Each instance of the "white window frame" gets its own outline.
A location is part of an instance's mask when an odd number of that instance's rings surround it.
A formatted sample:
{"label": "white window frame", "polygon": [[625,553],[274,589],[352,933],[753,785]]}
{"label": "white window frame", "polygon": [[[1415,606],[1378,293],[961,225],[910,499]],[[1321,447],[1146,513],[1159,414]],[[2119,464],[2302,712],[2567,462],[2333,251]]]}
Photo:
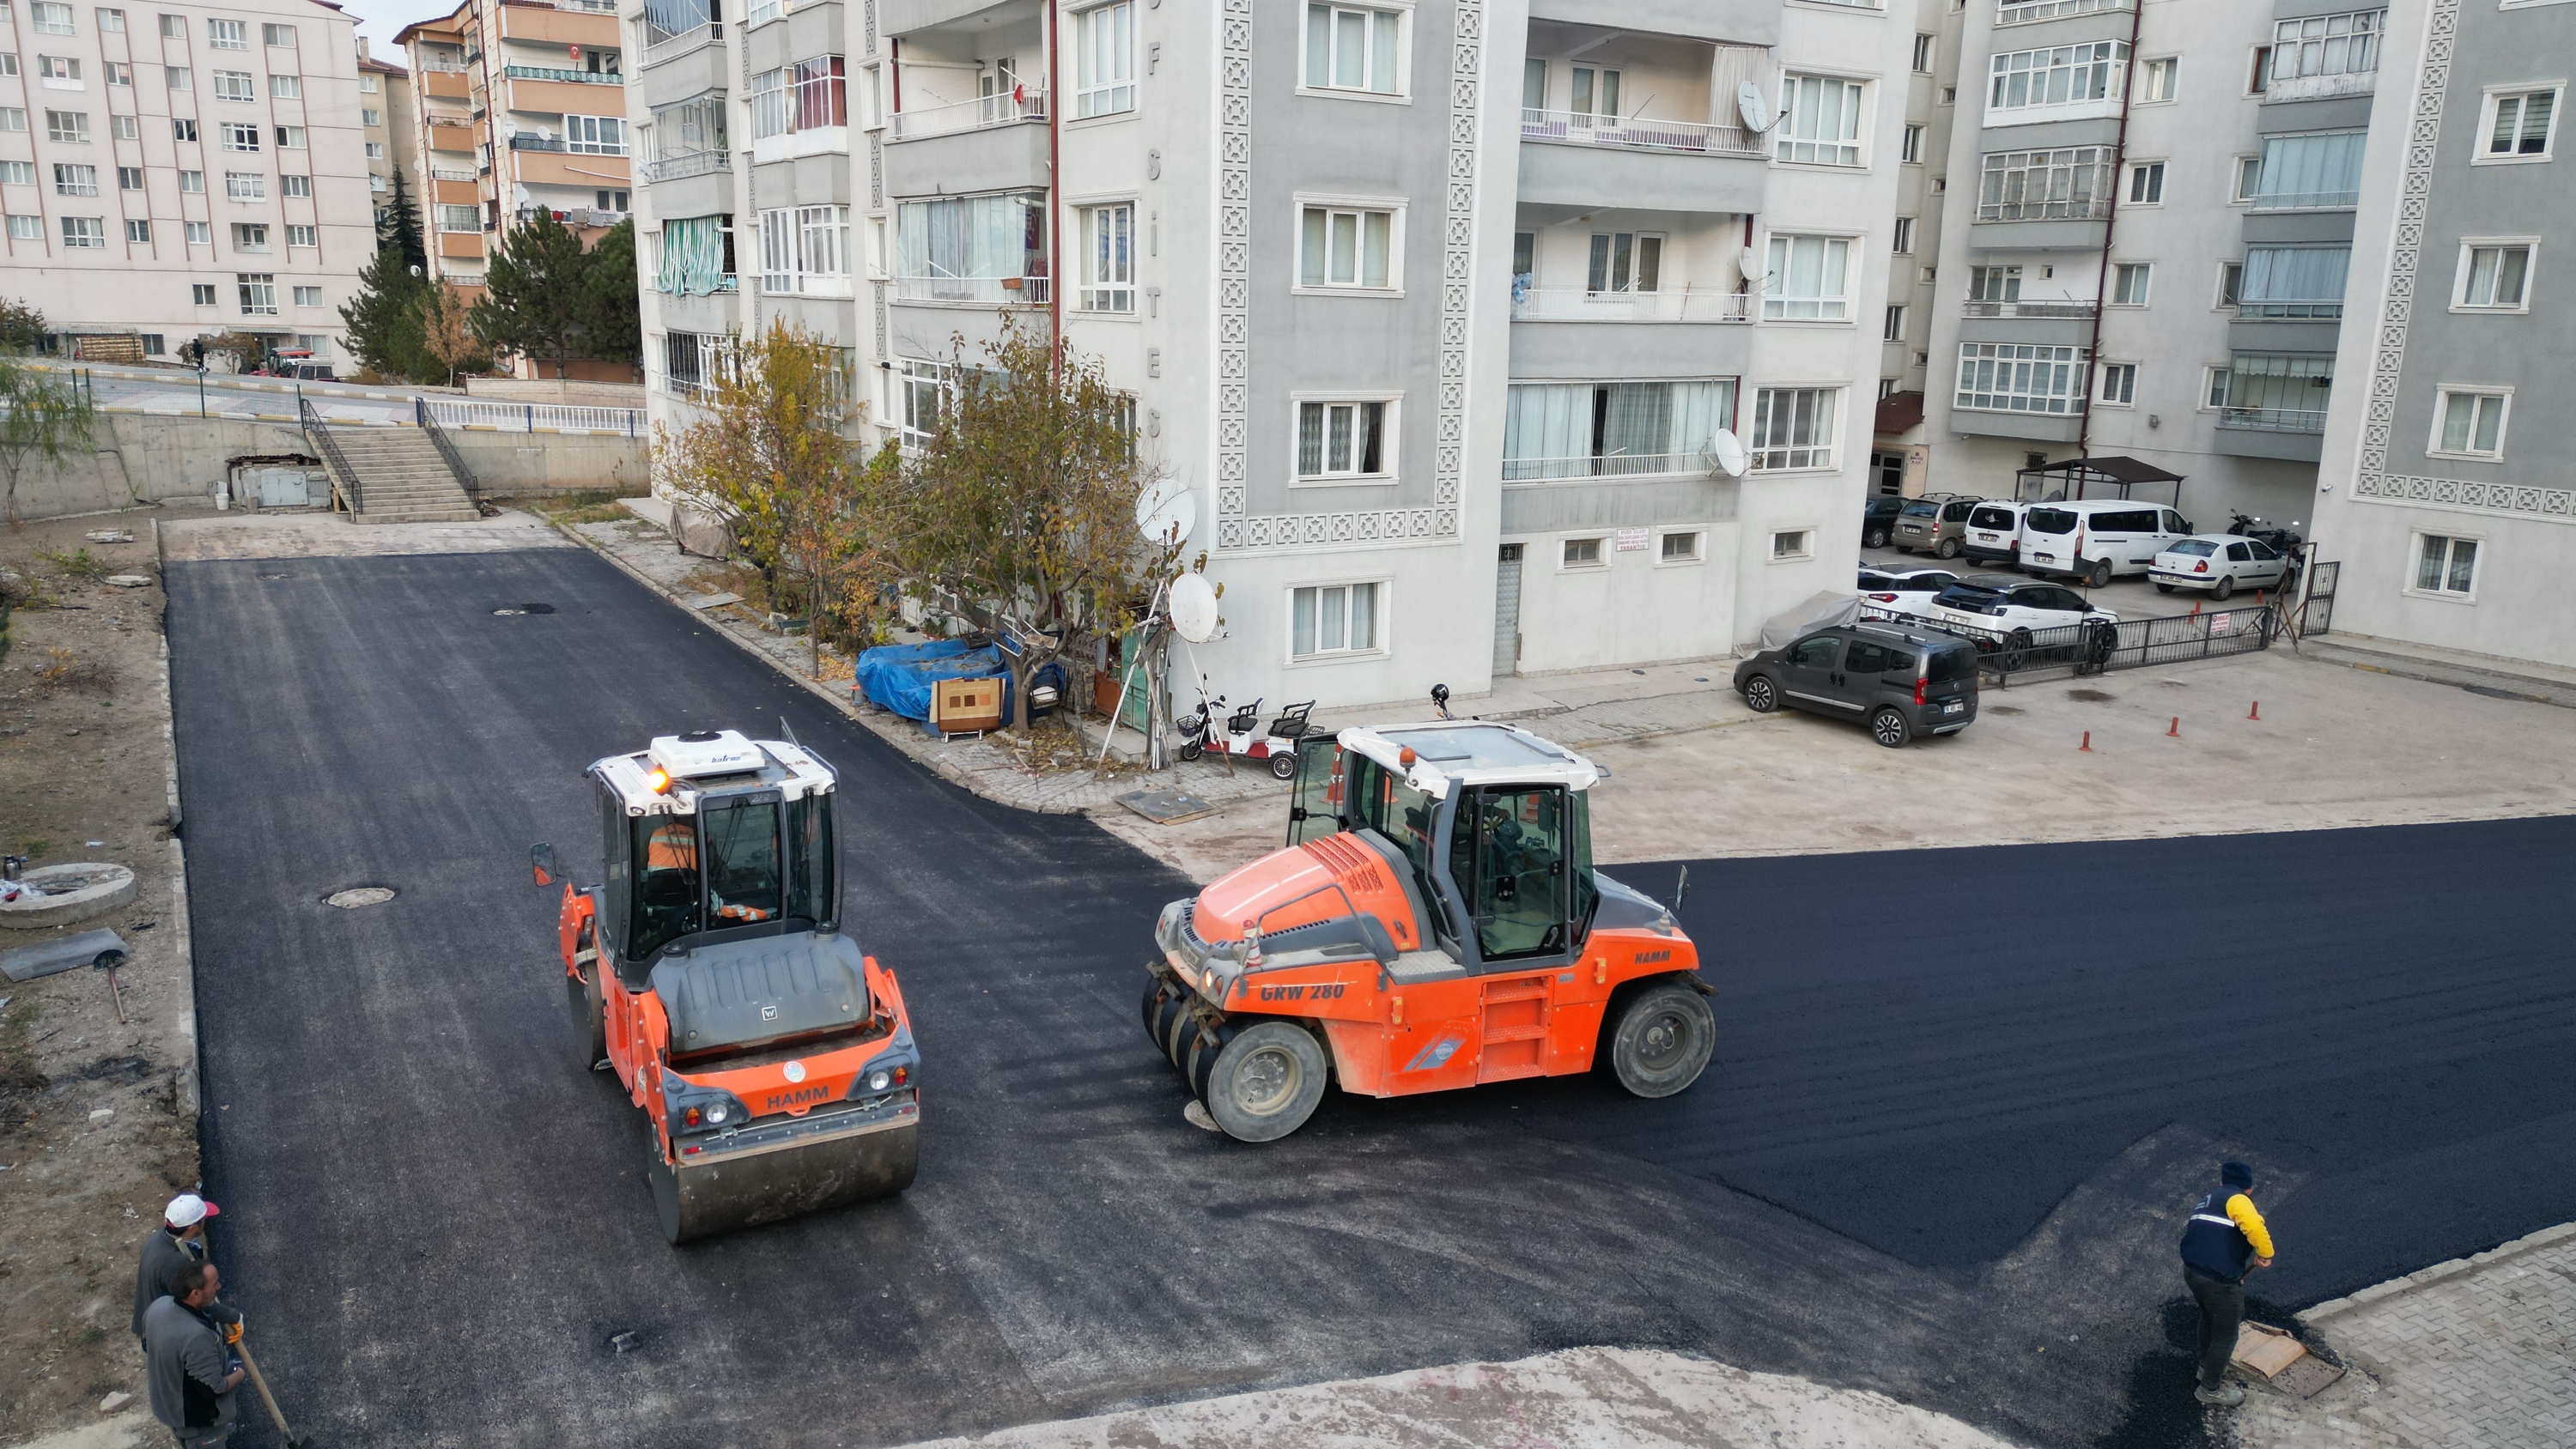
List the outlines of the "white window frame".
{"label": "white window frame", "polygon": [[[2151,262],[2113,262],[2111,269],[2111,294],[2102,299],[2104,306],[2125,308],[2143,308],[2150,305],[2155,265]],[[2135,297],[2121,296],[2126,278],[2133,275],[2139,279]]]}
{"label": "white window frame", "polygon": [[250,48],[248,36],[248,23],[244,21],[210,18],[207,23],[209,49],[246,51]]}
{"label": "white window frame", "polygon": [[[1556,571],[1560,573],[1605,570],[1609,567],[1612,538],[1610,534],[1582,533],[1562,536],[1557,541],[1557,556]],[[1572,556],[1574,544],[1591,544],[1590,557],[1578,560]]]}
{"label": "white window frame", "polygon": [[2229,201],[2231,205],[2250,205],[2259,191],[2261,159],[2260,154],[2248,155],[2239,153],[2234,157]]}
{"label": "white window frame", "polygon": [[1928,128],[1921,123],[1907,123],[1902,129],[1900,155],[1901,164],[1923,164],[1923,150]]}
{"label": "white window frame", "polygon": [[[1756,387],[1746,443],[1751,456],[1751,470],[1772,473],[1833,471],[1838,462],[1840,434],[1848,424],[1846,400],[1848,388],[1839,383],[1817,382],[1776,384]],[[1793,399],[1800,393],[1817,394],[1817,411],[1829,414],[1805,443],[1795,440],[1794,417],[1789,438],[1778,442],[1765,441],[1762,422],[1775,406],[1774,399]]]}
{"label": "white window frame", "polygon": [[[190,220],[184,222],[184,242],[189,245],[212,246],[211,222]],[[204,305],[216,305],[211,300]]]}
{"label": "white window frame", "polygon": [[[2477,584],[2486,562],[2489,545],[2489,537],[2483,533],[2457,531],[2440,533],[2418,529],[2410,532],[2410,544],[2400,591],[2411,597],[2474,605],[2477,601]],[[2427,589],[2419,582],[2428,544],[2437,540],[2442,544],[2441,586]],[[2456,545],[2463,542],[2471,546],[2469,588],[2455,591],[2447,586],[2455,561]]]}
{"label": "white window frame", "polygon": [[125,221],[125,239],[128,244],[148,246],[151,244],[151,223],[148,219],[130,218]]}
{"label": "white window frame", "polygon": [[[1812,233],[1772,232],[1766,237],[1766,272],[1762,282],[1762,317],[1765,322],[1849,324],[1860,279],[1858,237]],[[1843,285],[1840,293],[1819,292],[1811,296],[1793,296],[1784,290],[1787,272],[1793,268],[1799,242],[1818,242],[1821,250],[1819,281],[1840,247]],[[1813,305],[1815,312],[1798,316],[1791,308]]]}
{"label": "white window frame", "polygon": [[[2485,87],[2479,123],[2473,142],[2472,165],[2510,165],[2546,163],[2554,158],[2555,140],[2566,103],[2565,81],[2525,81]],[[2492,154],[2488,149],[2501,106],[2507,99],[2527,107],[2529,97],[2544,94],[2551,98],[2550,113],[2539,152]]]}
{"label": "white window frame", "polygon": [[[1290,487],[1385,487],[1400,481],[1403,410],[1403,392],[1335,389],[1291,392],[1288,417],[1287,472]],[[1304,409],[1311,405],[1326,409],[1327,448],[1329,452],[1330,409],[1337,406],[1359,407],[1372,404],[1380,405],[1380,468],[1378,472],[1328,471],[1310,475],[1301,474],[1302,424]],[[1358,445],[1355,415],[1353,441],[1355,451]]]}
{"label": "white window frame", "polygon": [[[2065,344],[2022,344],[1966,341],[1959,343],[1952,404],[1954,410],[2038,417],[2080,417],[2092,388],[2091,360],[2085,347]],[[1970,366],[1979,363],[1993,363],[1999,371],[2011,368],[2017,379],[1989,387],[1972,389],[1967,377]],[[2051,386],[2042,390],[2016,385],[2023,367],[2052,369],[2064,369],[2065,387]],[[2048,405],[2019,407],[2007,405],[2010,400],[2027,400]],[[1968,401],[1972,397],[1994,400],[1987,402]]]}
{"label": "white window frame", "polygon": [[236,222],[231,225],[231,248],[238,253],[267,253],[271,250],[268,224],[259,222]]}
{"label": "white window frame", "polygon": [[1917,218],[1910,216],[1899,216],[1894,219],[1890,251],[1892,255],[1909,255],[1913,254]]}
{"label": "white window frame", "polygon": [[[1074,261],[1077,288],[1075,310],[1091,314],[1132,318],[1137,314],[1140,289],[1137,276],[1142,240],[1138,225],[1138,204],[1132,197],[1089,199],[1075,204],[1074,231],[1078,249]],[[1099,229],[1123,223],[1125,244],[1122,268],[1116,255],[1102,251]]]}
{"label": "white window frame", "polygon": [[2160,105],[2174,103],[2178,92],[2179,56],[2169,55],[2149,58],[2136,62],[2134,73],[2135,79],[2132,105]]}
{"label": "white window frame", "polygon": [[76,34],[76,13],[74,5],[44,0],[34,0],[30,7],[30,25],[35,33],[67,36]]}
{"label": "white window frame", "polygon": [[7,233],[10,240],[26,240],[40,242],[44,241],[43,216],[34,214],[9,214],[6,219]]}
{"label": "white window frame", "polygon": [[[1068,120],[1077,121],[1135,114],[1140,102],[1137,68],[1137,8],[1135,0],[1112,0],[1072,12],[1075,41],[1073,61],[1075,96]],[[1093,70],[1105,62],[1109,65],[1107,75],[1094,75]],[[1111,33],[1105,37],[1094,32],[1099,26],[1110,25]]]}
{"label": "white window frame", "polygon": [[285,243],[288,248],[318,249],[318,226],[314,224],[290,223],[285,225]]}
{"label": "white window frame", "polygon": [[64,216],[61,220],[63,246],[67,249],[106,249],[108,242],[103,218]]}
{"label": "white window frame", "polygon": [[[275,275],[271,274],[236,274],[237,298],[243,315],[278,316]],[[264,296],[266,306],[258,305]]]}
{"label": "white window frame", "polygon": [[[2129,208],[2162,207],[2163,193],[2169,177],[2167,160],[2162,159],[2131,160],[2126,163],[2126,176],[2119,205]],[[2142,183],[2149,194],[2144,200],[2138,196]]]}
{"label": "white window frame", "polygon": [[[1412,97],[1410,66],[1414,18],[1413,0],[1301,0],[1294,19],[1300,33],[1296,90],[1299,95],[1391,103],[1409,103]],[[1313,11],[1320,6],[1333,12],[1393,16],[1395,32],[1391,90],[1380,90],[1369,84],[1356,87],[1331,84],[1333,55],[1325,57],[1326,83],[1312,81],[1314,36]],[[1374,17],[1363,22],[1364,44],[1369,47],[1362,60],[1363,74],[1373,74],[1378,27]],[[1328,46],[1337,47],[1340,26],[1337,20],[1328,24]]]}
{"label": "white window frame", "polygon": [[[1291,292],[1310,295],[1358,295],[1388,297],[1404,295],[1403,262],[1407,204],[1399,198],[1319,194],[1299,194],[1295,199],[1295,209],[1290,219],[1294,250],[1291,275]],[[1370,286],[1363,283],[1368,215],[1374,213],[1387,214],[1389,234],[1386,286]],[[1354,216],[1356,230],[1352,282],[1332,281],[1329,251],[1333,217]],[[1317,209],[1326,213],[1327,257],[1320,284],[1306,281],[1306,212]]]}
{"label": "white window frame", "polygon": [[212,72],[214,84],[214,98],[220,101],[251,103],[257,100],[256,76],[252,73],[217,70]]}
{"label": "white window frame", "polygon": [[305,126],[281,125],[274,128],[277,147],[280,151],[308,149],[308,134]]}
{"label": "white window frame", "polygon": [[[2023,124],[2117,113],[2127,81],[2131,46],[2124,40],[2104,39],[1994,53],[1989,57],[1984,109],[1986,126]],[[2066,74],[2072,83],[2099,79],[2103,94],[2047,100],[2051,77]],[[2015,105],[2001,98],[2016,77],[2026,80],[2025,98]],[[2034,90],[2042,97],[2035,100],[2026,98]]]}
{"label": "white window frame", "polygon": [[227,199],[233,201],[257,201],[266,199],[265,173],[227,171],[225,175]]}
{"label": "white window frame", "polygon": [[762,293],[769,295],[851,296],[849,207],[831,204],[768,209],[756,214],[754,243]]}
{"label": "white window frame", "polygon": [[80,58],[39,54],[38,77],[42,88],[69,90],[83,90]]}
{"label": "white window frame", "polygon": [[262,23],[263,46],[270,48],[293,49],[297,48],[296,28],[293,24]]}
{"label": "white window frame", "polygon": [[1884,309],[1881,341],[1889,343],[1903,342],[1907,309],[1906,304],[1888,304]]}
{"label": "white window frame", "polygon": [[[262,128],[254,122],[225,122],[218,125],[219,150],[235,154],[258,154],[262,149]],[[246,140],[248,144],[239,144]]]}
{"label": "white window frame", "polygon": [[[2511,237],[2463,237],[2460,242],[2450,310],[2454,312],[2501,315],[2527,314],[2530,310],[2530,297],[2536,277],[2541,238],[2535,235]],[[2522,276],[2520,301],[2513,305],[2479,304],[2469,300],[2475,254],[2481,250],[2503,251],[2521,248],[2527,254]]]}
{"label": "white window frame", "polygon": [[312,199],[312,177],[308,174],[282,174],[279,179],[281,184],[280,197],[294,199]]}
{"label": "white window frame", "polygon": [[[1390,653],[1392,578],[1383,576],[1327,579],[1289,585],[1284,591],[1285,603],[1282,638],[1284,661],[1288,667],[1307,667],[1382,656]],[[1297,594],[1310,590],[1314,592],[1317,617],[1316,639],[1319,646],[1323,635],[1321,614],[1326,590],[1342,590],[1343,647],[1327,649],[1320,647],[1304,655],[1296,652]],[[1363,647],[1349,645],[1349,590],[1363,587],[1372,590],[1371,642]]]}
{"label": "white window frame", "polygon": [[[2504,461],[2509,436],[2510,418],[2515,389],[2512,385],[2490,384],[2445,383],[2437,386],[2432,420],[2426,447],[2428,457],[2492,464]],[[2480,451],[2474,447],[2475,415],[2473,411],[2471,447],[2448,450],[2441,445],[2453,398],[2496,400],[2495,444],[2492,450]]]}
{"label": "white window frame", "polygon": [[1769,531],[1769,541],[1765,561],[1772,564],[1811,561],[1816,557],[1816,539],[1819,531],[1812,524],[1787,528],[1777,528]]}
{"label": "white window frame", "polygon": [[1938,38],[1936,33],[1916,32],[1910,67],[1912,74],[1934,74]]}
{"label": "white window frame", "polygon": [[[1586,232],[1586,275],[1584,291],[1587,299],[1622,298],[1660,295],[1662,288],[1666,252],[1670,249],[1671,235],[1658,231],[1611,231]],[[1601,259],[1601,286],[1593,286],[1592,262],[1596,254]],[[1649,286],[1646,261],[1649,241],[1652,245],[1654,275]],[[1629,243],[1626,264],[1623,272],[1618,243],[1624,237]]]}
{"label": "white window frame", "polygon": [[440,234],[478,234],[482,230],[480,206],[472,203],[448,203],[440,202],[433,205],[432,222],[435,231]]}
{"label": "white window frame", "polygon": [[301,100],[303,96],[300,75],[272,73],[268,76],[271,99],[290,99]]}
{"label": "white window frame", "polygon": [[317,285],[294,285],[293,290],[293,305],[302,308],[308,307],[315,308],[324,306],[322,286]]}
{"label": "white window frame", "polygon": [[2128,408],[2135,406],[2136,387],[2141,365],[2133,361],[2112,361],[2100,363],[2097,368],[2098,379],[2094,391],[2094,401],[2098,406]]}
{"label": "white window frame", "polygon": [[[565,146],[567,154],[626,156],[630,151],[628,140],[629,124],[623,115],[568,114],[563,115]],[[609,139],[609,130],[614,127],[615,139]]]}
{"label": "white window frame", "polygon": [[[1779,102],[1783,112],[1774,127],[1773,165],[1864,168],[1869,164],[1868,147],[1876,89],[1867,77],[1818,71],[1798,71],[1782,75]],[[1794,131],[1805,91],[1842,87],[1842,98],[1848,106],[1843,134],[1806,136]],[[1803,147],[1809,154],[1796,154]]]}
{"label": "white window frame", "polygon": [[[1653,535],[1654,566],[1659,568],[1704,567],[1708,561],[1707,531],[1701,528],[1657,529]],[[1689,539],[1688,554],[1676,556],[1666,553],[1673,539]]]}

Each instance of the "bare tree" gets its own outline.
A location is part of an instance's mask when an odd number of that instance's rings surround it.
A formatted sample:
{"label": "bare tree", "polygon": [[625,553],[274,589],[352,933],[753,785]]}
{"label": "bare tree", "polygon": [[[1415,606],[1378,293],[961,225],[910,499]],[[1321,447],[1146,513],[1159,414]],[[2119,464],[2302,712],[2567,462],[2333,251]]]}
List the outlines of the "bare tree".
{"label": "bare tree", "polygon": [[0,355],[0,485],[5,485],[5,514],[13,531],[21,525],[17,488],[26,466],[37,459],[58,468],[72,452],[89,444],[95,415],[88,392],[71,378],[27,365],[22,359]]}

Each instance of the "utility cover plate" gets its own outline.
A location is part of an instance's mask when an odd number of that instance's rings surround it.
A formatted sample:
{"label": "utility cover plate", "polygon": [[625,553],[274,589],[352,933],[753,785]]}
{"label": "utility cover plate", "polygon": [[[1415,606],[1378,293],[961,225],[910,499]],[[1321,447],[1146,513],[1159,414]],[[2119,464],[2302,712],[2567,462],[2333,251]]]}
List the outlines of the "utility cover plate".
{"label": "utility cover plate", "polygon": [[1215,806],[1183,790],[1149,789],[1132,792],[1117,797],[1119,803],[1150,820],[1162,824],[1174,824],[1215,814]]}
{"label": "utility cover plate", "polygon": [[37,945],[0,952],[0,972],[13,982],[23,982],[88,965],[104,952],[128,953],[129,947],[113,930],[99,929]]}
{"label": "utility cover plate", "polygon": [[2245,1323],[2231,1355],[2231,1362],[2242,1365],[2269,1380],[2307,1356],[2304,1346],[2287,1333],[2255,1323]]}
{"label": "utility cover plate", "polygon": [[2273,1386],[2302,1399],[2311,1398],[2344,1376],[2345,1370],[2312,1355],[2304,1355],[2270,1380]]}

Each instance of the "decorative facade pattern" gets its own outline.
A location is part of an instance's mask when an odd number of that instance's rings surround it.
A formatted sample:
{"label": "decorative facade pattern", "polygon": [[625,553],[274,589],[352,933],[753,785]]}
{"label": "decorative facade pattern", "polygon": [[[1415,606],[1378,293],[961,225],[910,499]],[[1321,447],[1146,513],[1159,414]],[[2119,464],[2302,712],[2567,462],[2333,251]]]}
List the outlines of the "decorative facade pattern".
{"label": "decorative facade pattern", "polygon": [[1217,183],[1216,414],[1215,459],[1219,548],[1254,547],[1248,509],[1248,311],[1250,280],[1250,121],[1252,106],[1250,57],[1253,0],[1223,0],[1220,16]]}

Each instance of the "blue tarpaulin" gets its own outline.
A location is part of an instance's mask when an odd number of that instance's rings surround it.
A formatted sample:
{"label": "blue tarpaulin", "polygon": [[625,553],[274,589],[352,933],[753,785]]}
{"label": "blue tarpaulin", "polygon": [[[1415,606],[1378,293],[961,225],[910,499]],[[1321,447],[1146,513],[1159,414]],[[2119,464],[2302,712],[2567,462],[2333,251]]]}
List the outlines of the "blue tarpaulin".
{"label": "blue tarpaulin", "polygon": [[[928,722],[934,683],[946,679],[977,679],[1005,676],[1006,669],[1000,649],[992,644],[972,649],[960,638],[919,644],[882,646],[864,651],[856,663],[855,684],[874,703],[908,719]],[[1004,721],[1010,720],[1012,702],[1007,682],[1002,703]]]}

